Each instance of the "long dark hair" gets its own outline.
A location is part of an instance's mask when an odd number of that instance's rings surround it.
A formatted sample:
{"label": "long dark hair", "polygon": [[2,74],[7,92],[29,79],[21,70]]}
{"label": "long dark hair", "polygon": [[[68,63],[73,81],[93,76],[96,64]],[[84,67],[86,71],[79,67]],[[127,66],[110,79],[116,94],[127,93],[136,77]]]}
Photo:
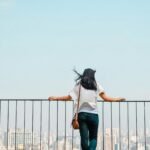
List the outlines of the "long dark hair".
{"label": "long dark hair", "polygon": [[97,84],[95,78],[95,73],[96,71],[90,68],[88,68],[84,70],[83,74],[78,73],[75,69],[73,70],[78,76],[76,80],[77,84],[81,83],[81,84],[85,89],[94,90],[96,91],[97,89]]}

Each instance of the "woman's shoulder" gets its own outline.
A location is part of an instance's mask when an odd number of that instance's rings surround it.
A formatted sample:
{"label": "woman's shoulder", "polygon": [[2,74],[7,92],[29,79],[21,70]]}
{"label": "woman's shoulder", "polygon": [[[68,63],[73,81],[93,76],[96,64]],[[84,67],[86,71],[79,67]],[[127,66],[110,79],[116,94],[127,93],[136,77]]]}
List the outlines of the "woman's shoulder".
{"label": "woman's shoulder", "polygon": [[99,83],[101,82],[97,82],[97,91],[99,92],[103,92],[104,90],[103,86]]}

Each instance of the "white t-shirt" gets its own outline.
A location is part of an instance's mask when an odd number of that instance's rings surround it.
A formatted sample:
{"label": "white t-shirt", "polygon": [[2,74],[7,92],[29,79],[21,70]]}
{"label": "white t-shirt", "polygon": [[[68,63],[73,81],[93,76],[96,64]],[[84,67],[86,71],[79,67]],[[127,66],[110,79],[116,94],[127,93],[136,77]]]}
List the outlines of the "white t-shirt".
{"label": "white t-shirt", "polygon": [[[82,85],[81,88],[80,94],[79,107],[79,111],[77,112],[82,112],[95,113],[97,114],[98,113],[97,104],[97,99],[99,94],[104,92],[104,91],[103,87],[99,84],[97,84],[97,89],[96,91],[94,90],[85,89]],[[73,98],[71,99],[75,100],[75,106],[74,110],[76,113],[77,101],[78,101],[79,89],[80,85],[75,85],[75,86],[69,93],[69,95]]]}

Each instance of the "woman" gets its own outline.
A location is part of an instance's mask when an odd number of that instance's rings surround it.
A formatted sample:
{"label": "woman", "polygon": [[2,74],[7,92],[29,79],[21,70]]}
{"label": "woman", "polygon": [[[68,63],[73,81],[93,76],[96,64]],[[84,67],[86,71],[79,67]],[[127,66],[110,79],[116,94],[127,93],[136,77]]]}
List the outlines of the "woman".
{"label": "woman", "polygon": [[73,99],[77,101],[80,90],[80,92],[79,109],[78,114],[79,128],[81,140],[81,144],[82,150],[96,150],[97,143],[98,129],[99,121],[97,105],[97,98],[98,94],[104,101],[114,102],[112,101],[122,101],[126,99],[122,98],[114,98],[107,96],[104,90],[101,85],[98,84],[95,79],[95,70],[88,68],[89,69],[85,69],[82,75],[80,74],[75,70],[74,70],[76,74],[77,72],[78,77],[76,80],[77,83],[76,84],[72,91],[66,96],[58,97],[54,97],[54,96],[47,98],[50,100],[58,100],[69,101]]}

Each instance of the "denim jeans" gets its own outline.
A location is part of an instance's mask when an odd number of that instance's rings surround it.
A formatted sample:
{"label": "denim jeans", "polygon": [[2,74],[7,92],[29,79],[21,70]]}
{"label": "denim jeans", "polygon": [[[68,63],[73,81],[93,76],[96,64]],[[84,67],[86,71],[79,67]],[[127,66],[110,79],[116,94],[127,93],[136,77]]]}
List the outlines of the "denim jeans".
{"label": "denim jeans", "polygon": [[87,113],[85,112],[81,112],[78,114],[79,128],[81,140],[81,144],[82,150],[96,150],[97,142],[98,127],[99,123],[99,119],[98,114]]}

